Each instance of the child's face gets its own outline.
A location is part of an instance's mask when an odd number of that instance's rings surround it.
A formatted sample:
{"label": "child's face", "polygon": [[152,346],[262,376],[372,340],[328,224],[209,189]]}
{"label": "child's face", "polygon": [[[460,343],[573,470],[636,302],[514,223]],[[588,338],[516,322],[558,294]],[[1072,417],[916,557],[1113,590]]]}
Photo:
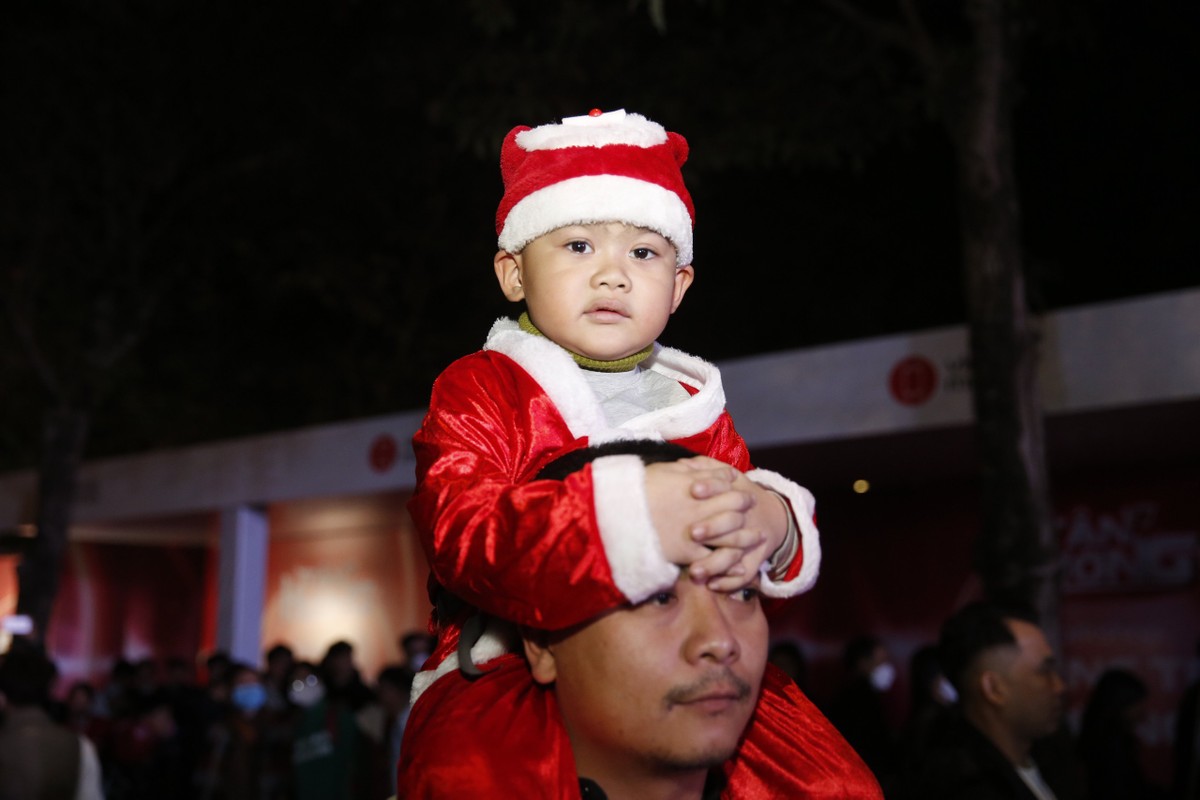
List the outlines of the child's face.
{"label": "child's face", "polygon": [[598,360],[615,360],[638,352],[657,339],[694,279],[691,265],[676,268],[676,250],[664,237],[654,232],[620,223],[600,223],[563,227],[535,239],[518,254],[500,251],[495,258],[496,275],[506,296],[512,301],[525,300],[531,320],[546,337],[572,352]]}

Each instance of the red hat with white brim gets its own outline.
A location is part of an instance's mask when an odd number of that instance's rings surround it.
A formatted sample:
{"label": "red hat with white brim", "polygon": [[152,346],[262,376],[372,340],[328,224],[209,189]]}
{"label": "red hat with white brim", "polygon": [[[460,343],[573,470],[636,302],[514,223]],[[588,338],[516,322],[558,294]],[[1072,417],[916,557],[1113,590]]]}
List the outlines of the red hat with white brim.
{"label": "red hat with white brim", "polygon": [[616,221],[652,230],[667,238],[675,248],[679,266],[692,263],[694,208],[680,169],[688,156],[687,140],[638,114],[619,111],[564,118],[561,123],[536,127],[518,126],[506,135],[501,151],[501,169],[505,191],[495,217],[499,248],[513,253],[520,252],[531,240],[564,226]]}

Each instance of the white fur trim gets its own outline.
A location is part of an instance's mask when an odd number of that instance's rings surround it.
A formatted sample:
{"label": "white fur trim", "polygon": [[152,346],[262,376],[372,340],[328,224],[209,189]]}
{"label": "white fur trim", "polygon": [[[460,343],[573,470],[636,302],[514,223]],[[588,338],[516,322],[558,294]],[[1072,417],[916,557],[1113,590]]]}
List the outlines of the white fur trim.
{"label": "white fur trim", "polygon": [[522,331],[515,320],[500,318],[492,325],[483,349],[498,352],[509,357],[525,370],[546,392],[575,437],[590,436],[592,432],[608,429],[608,425],[599,403],[568,352],[545,337],[532,335]]}
{"label": "white fur trim", "polygon": [[594,117],[587,115],[564,118],[560,124],[546,124],[519,133],[516,138],[517,145],[527,151],[559,149],[569,147],[589,146],[598,147],[611,144],[626,144],[644,147],[651,147],[667,141],[667,133],[663,126],[638,114],[617,110]]}
{"label": "white fur trim", "polygon": [[501,318],[493,324],[483,348],[508,356],[530,374],[552,401],[573,435],[597,443],[620,439],[680,439],[700,433],[716,422],[725,408],[725,399],[719,371],[714,365],[675,349],[656,346],[654,354],[641,365],[696,389],[697,393],[677,404],[640,415],[616,427],[610,426],[598,400],[568,352],[548,339],[523,332],[514,320]]}
{"label": "white fur trim", "polygon": [[[515,626],[505,621],[489,617],[483,633],[470,651],[471,659],[476,666],[481,665],[509,652],[515,652]],[[431,686],[437,679],[458,669],[459,665],[458,654],[455,652],[450,654],[433,670],[419,672],[414,676],[410,696],[410,705],[414,704],[423,692]]]}
{"label": "white fur trim", "polygon": [[805,592],[813,586],[819,574],[821,555],[819,536],[814,520],[815,501],[811,492],[773,471],[762,469],[755,469],[745,473],[751,480],[786,497],[791,506],[800,537],[800,550],[803,560],[799,574],[792,581],[778,582],[770,580],[765,571],[762,575],[761,592],[770,597],[789,597]]}
{"label": "white fur trim", "polygon": [[645,466],[637,455],[616,455],[599,458],[592,462],[592,474],[595,512],[600,534],[616,587],[633,603],[641,602],[656,592],[674,585],[679,575],[679,568],[666,560],[652,520],[645,492]]}
{"label": "white fur trim", "polygon": [[696,389],[696,393],[682,402],[638,416],[621,425],[637,438],[652,438],[657,435],[668,440],[681,439],[700,433],[714,424],[725,410],[726,400],[719,370],[711,363],[673,348],[656,346],[654,353],[641,366]]}
{"label": "white fur trim", "polygon": [[579,176],[548,185],[525,196],[509,211],[498,239],[499,249],[519,253],[531,240],[564,226],[614,221],[626,223],[655,231],[669,240],[676,247],[677,265],[691,265],[693,256],[692,220],[682,199],[675,193],[657,184],[622,175],[602,174]]}

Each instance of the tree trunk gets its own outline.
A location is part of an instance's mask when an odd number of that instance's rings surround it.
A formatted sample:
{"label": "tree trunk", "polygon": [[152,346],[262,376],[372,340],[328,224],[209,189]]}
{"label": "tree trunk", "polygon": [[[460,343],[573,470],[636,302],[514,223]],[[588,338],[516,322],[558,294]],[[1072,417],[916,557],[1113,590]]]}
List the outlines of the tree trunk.
{"label": "tree trunk", "polygon": [[977,433],[982,465],[982,527],[976,546],[976,566],[989,599],[1024,604],[1037,611],[1048,636],[1058,642],[1057,580],[1053,567],[1057,549],[1051,517],[1041,409],[1037,385],[1037,335],[1027,307],[1022,261],[1019,204],[1013,167],[1012,122],[1013,53],[1005,13],[1006,0],[976,0],[968,6],[975,37],[974,61],[962,109],[950,129],[957,155],[961,219]]}
{"label": "tree trunk", "polygon": [[36,536],[32,545],[23,556],[18,567],[19,594],[17,612],[31,616],[34,624],[33,638],[43,643],[50,619],[65,555],[78,475],[88,431],[90,416],[86,411],[60,406],[46,414],[44,422],[42,460],[39,476],[39,491],[36,518]]}

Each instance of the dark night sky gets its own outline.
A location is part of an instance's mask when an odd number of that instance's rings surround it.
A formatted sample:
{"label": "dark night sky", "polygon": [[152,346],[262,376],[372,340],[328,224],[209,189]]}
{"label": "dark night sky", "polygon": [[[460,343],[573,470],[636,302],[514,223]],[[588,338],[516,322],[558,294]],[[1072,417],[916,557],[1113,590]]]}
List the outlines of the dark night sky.
{"label": "dark night sky", "polygon": [[[667,37],[648,30],[644,6],[622,11],[631,34],[605,54],[629,72],[594,70],[589,55],[549,65],[535,61],[538,31],[500,40],[502,58],[455,59],[452,50],[483,41],[455,19],[454,4],[438,5],[439,25],[409,26],[389,4],[361,2],[279,24],[275,15],[214,6],[167,37],[150,28],[124,42],[130,17],[86,33],[79,17],[29,11],[8,37],[106,43],[113,68],[96,79],[150,87],[133,114],[139,128],[113,140],[136,157],[175,137],[203,131],[210,172],[219,173],[221,155],[253,142],[262,179],[193,209],[169,253],[204,253],[121,373],[93,428],[91,456],[168,446],[420,407],[435,376],[451,359],[479,346],[493,317],[510,312],[491,279],[492,220],[500,189],[495,150],[506,127],[622,104],[678,129],[694,143],[688,179],[697,205],[697,281],[662,341],[713,360],[963,322],[964,318],[950,148],[934,124],[913,124],[866,156],[782,168],[710,168],[733,122],[807,131],[827,111],[779,68],[800,57],[790,31],[731,24],[723,34],[743,48],[676,68],[686,39],[715,34],[693,28],[691,5],[669,4]],[[1088,4],[1091,28],[1027,52],[1017,115],[1017,162],[1031,303],[1042,310],[1200,285],[1194,220],[1200,212],[1195,144],[1200,138],[1193,88],[1199,13],[1194,4],[1113,2]],[[39,396],[0,396],[0,468],[30,462]],[[8,386],[32,386],[32,375],[13,358],[14,342],[0,334],[0,366],[12,371]],[[68,304],[48,320],[63,331],[78,323]],[[478,130],[461,119],[463,108],[486,116]],[[8,71],[33,80],[37,59]],[[170,65],[187,79],[151,80]],[[513,2],[518,14],[540,13],[541,5]],[[4,195],[10,218],[26,197]]]}

